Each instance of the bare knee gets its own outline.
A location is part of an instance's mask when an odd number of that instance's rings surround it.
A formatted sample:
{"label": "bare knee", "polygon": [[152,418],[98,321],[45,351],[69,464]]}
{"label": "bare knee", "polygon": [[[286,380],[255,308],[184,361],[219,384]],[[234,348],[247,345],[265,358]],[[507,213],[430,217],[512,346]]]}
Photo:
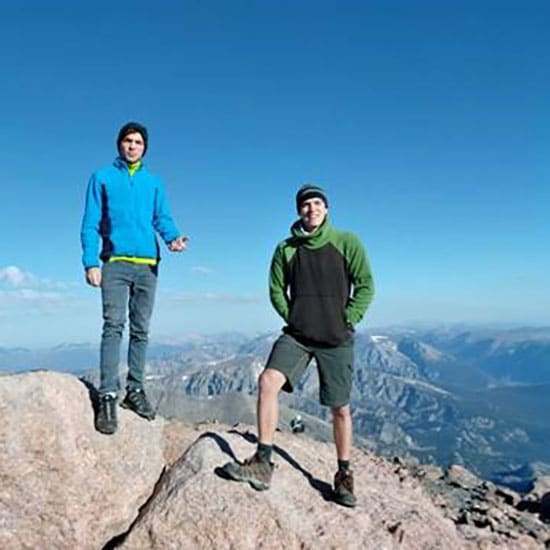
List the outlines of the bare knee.
{"label": "bare knee", "polygon": [[345,421],[351,419],[351,411],[349,405],[343,405],[345,406],[334,407],[331,409],[333,420],[338,421]]}
{"label": "bare knee", "polygon": [[277,395],[284,384],[286,380],[285,376],[281,372],[274,369],[269,368],[264,370],[260,376],[259,381],[259,388],[260,394],[264,396],[271,395]]}

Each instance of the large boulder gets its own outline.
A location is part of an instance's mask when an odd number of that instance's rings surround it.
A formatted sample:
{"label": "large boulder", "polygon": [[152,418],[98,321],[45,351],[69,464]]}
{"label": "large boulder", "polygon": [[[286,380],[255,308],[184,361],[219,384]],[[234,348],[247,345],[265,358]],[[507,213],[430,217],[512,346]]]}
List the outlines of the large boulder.
{"label": "large boulder", "polygon": [[392,548],[398,546],[411,549],[462,548],[467,545],[450,520],[446,519],[412,478],[402,479],[394,473],[391,463],[368,453],[354,451],[353,459],[359,503],[357,509],[345,509],[331,501],[331,483],[336,462],[333,445],[286,433],[277,433],[278,447],[273,455],[276,465],[271,490],[258,493],[248,485],[227,480],[218,475],[218,468],[235,456],[241,460],[254,452],[253,436],[249,432],[233,430],[222,432],[218,428],[214,431],[205,431],[161,478],[155,494],[144,508],[122,545],[126,549],[203,548],[221,549],[228,548],[250,549],[263,548]]}
{"label": "large boulder", "polygon": [[148,422],[119,407],[119,431],[110,437],[94,431],[93,412],[88,388],[76,377],[54,372],[33,372],[0,378],[0,547],[12,550],[20,548],[93,549],[101,548],[114,537],[127,530],[150,495],[163,469],[162,443],[163,435],[163,420]]}
{"label": "large boulder", "polygon": [[216,423],[148,422],[120,408],[120,429],[113,437],[96,433],[88,388],[73,376],[48,371],[0,377],[0,549],[96,549],[121,547],[131,549],[199,548],[369,548],[437,548],[530,549],[547,547],[550,542],[543,514],[549,487],[541,480],[531,498],[519,503],[520,495],[481,480],[457,465],[446,470],[406,463],[396,458],[393,462],[356,448],[352,456],[359,507],[352,509],[342,508],[332,501],[331,483],[336,463],[334,445],[312,440],[305,434],[278,432],[273,456],[276,466],[271,490],[257,493],[250,486],[223,479],[219,468],[229,460],[246,458],[255,451],[255,437],[246,425],[232,428]]}

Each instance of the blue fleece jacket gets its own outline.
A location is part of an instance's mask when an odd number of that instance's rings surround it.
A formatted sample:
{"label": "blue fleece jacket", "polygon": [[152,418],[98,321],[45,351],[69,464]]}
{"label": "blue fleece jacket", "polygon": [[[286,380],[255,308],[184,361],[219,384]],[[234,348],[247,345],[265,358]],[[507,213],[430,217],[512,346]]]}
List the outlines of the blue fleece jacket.
{"label": "blue fleece jacket", "polygon": [[[160,259],[160,253],[155,230],[167,244],[177,238],[180,234],[170,214],[161,180],[149,172],[143,162],[132,177],[125,161],[118,157],[111,165],[99,170],[92,175],[87,188],[85,208],[81,229],[82,257],[84,268],[99,266],[99,259],[107,261],[114,256]],[[99,253],[99,236],[102,240],[102,249]]]}

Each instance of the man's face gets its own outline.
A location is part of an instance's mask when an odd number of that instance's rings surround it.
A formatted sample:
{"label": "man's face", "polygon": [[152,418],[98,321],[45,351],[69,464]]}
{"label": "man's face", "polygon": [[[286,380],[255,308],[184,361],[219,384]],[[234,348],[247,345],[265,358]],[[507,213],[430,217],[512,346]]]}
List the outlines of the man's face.
{"label": "man's face", "polygon": [[299,212],[302,223],[307,232],[312,232],[321,226],[327,214],[328,210],[323,200],[320,198],[315,197],[303,201],[300,206]]}
{"label": "man's face", "polygon": [[129,163],[134,163],[140,161],[144,153],[145,145],[142,137],[139,132],[132,132],[125,136],[120,143],[119,150],[120,156]]}

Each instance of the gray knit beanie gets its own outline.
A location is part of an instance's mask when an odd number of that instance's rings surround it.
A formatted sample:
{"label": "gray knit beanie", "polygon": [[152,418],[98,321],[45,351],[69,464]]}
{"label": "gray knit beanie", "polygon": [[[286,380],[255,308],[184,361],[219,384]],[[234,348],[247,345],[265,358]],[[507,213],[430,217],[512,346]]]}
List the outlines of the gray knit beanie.
{"label": "gray knit beanie", "polygon": [[318,198],[322,199],[328,209],[328,199],[326,194],[324,190],[320,187],[314,184],[304,184],[298,191],[296,195],[296,206],[298,213],[302,204],[305,200],[312,198]]}

